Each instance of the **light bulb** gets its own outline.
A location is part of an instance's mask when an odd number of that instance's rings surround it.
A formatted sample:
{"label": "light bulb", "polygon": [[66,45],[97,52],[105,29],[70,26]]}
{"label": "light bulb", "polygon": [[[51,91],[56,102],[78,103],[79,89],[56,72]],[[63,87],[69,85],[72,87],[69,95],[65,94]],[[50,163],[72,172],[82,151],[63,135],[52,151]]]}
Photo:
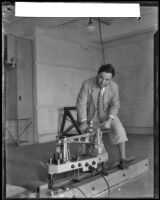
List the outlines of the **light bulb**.
{"label": "light bulb", "polygon": [[95,26],[93,25],[89,25],[88,24],[87,29],[89,32],[93,32],[95,30]]}
{"label": "light bulb", "polygon": [[95,30],[95,26],[93,24],[91,20],[91,18],[89,18],[89,22],[87,26],[87,30],[90,32],[93,32]]}

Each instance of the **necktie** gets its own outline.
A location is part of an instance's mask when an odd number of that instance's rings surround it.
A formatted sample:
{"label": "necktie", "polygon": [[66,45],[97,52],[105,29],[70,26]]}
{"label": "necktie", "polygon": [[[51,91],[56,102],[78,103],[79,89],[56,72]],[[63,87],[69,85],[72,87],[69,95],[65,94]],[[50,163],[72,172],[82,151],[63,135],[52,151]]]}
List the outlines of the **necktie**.
{"label": "necktie", "polygon": [[101,88],[98,95],[97,104],[97,115],[100,120],[103,115],[103,111],[104,113],[103,108],[103,93],[102,92],[103,88]]}

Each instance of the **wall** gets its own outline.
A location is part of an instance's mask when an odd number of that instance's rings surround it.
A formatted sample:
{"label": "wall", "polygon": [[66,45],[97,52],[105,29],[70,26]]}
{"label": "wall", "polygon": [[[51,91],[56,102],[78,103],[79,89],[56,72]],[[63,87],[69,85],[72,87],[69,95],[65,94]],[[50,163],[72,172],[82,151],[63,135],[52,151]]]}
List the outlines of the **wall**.
{"label": "wall", "polygon": [[119,93],[121,105],[119,112],[119,116],[121,119],[126,129],[127,133],[142,134],[153,134],[153,72],[154,68],[153,63],[153,35],[154,31],[150,31],[139,34],[135,34],[130,36],[105,43],[105,47],[106,57],[108,58],[108,62],[112,63],[115,67],[117,72],[115,79],[119,86]]}
{"label": "wall", "polygon": [[[34,50],[35,63],[34,74],[34,110],[35,128],[34,133],[38,132],[40,142],[54,140],[60,125],[60,116],[61,110],[64,106],[75,105],[76,97],[82,81],[88,77],[96,74],[97,68],[101,62],[101,53],[98,29],[94,36],[86,32],[83,28],[85,24],[78,24],[77,22],[68,24],[51,29],[45,29],[35,28],[39,20],[35,19],[30,19],[26,22],[21,19],[11,24],[7,31],[20,36],[32,39],[34,38],[35,43]],[[119,83],[120,91],[121,106],[119,114],[126,128],[128,133],[151,133],[151,128],[153,124],[153,79],[152,75],[153,69],[153,44],[152,39],[153,29],[157,27],[158,22],[157,13],[157,8],[151,6],[147,13],[142,13],[140,22],[133,18],[124,20],[119,23],[114,23],[109,26],[102,26],[102,35],[103,39],[106,43],[105,47],[106,60],[112,63],[116,66],[117,72],[116,81]],[[90,44],[86,43],[90,40]]]}
{"label": "wall", "polygon": [[138,21],[134,18],[128,21],[126,20],[121,23],[113,25],[110,29],[104,31],[103,35],[105,43],[105,54],[106,60],[114,65],[116,69],[117,73],[115,80],[118,83],[119,87],[120,105],[119,116],[128,134],[153,134],[154,100],[154,84],[153,86],[154,78],[154,51],[153,36],[158,28],[158,11],[157,7],[153,7],[147,8],[147,7],[143,10],[147,9],[141,15],[140,21]]}
{"label": "wall", "polygon": [[[99,49],[89,46],[82,47],[84,46],[80,43],[74,42],[71,38],[65,39],[60,36],[49,35],[48,31],[37,28],[35,33],[36,47],[36,85],[37,101],[36,105],[37,115],[37,123],[39,138],[39,142],[44,142],[54,140],[60,127],[61,118],[62,110],[64,106],[75,106],[76,102],[76,98],[80,89],[83,80],[90,77],[95,75],[97,70],[97,66],[101,64]],[[57,32],[60,34],[61,32]]]}

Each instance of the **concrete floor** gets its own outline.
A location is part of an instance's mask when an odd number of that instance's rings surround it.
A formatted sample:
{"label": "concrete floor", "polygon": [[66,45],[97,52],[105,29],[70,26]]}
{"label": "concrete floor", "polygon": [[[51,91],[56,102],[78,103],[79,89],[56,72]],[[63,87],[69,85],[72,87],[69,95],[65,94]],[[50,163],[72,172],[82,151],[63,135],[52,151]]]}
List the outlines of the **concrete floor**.
{"label": "concrete floor", "polygon": [[[44,164],[47,162],[48,158],[52,156],[55,151],[55,142],[48,142],[50,143],[37,144],[25,146],[21,146],[7,145],[7,156],[6,169],[7,183],[10,184],[19,186],[24,187],[29,187],[32,183],[33,185],[39,183],[43,182],[47,182],[47,172]],[[153,135],[138,135],[128,135],[129,140],[126,144],[127,157],[135,156],[136,160],[148,158],[149,160],[149,171],[142,176],[135,180],[112,190],[110,197],[121,198],[132,198],[149,197],[153,197],[154,190],[153,161]],[[103,140],[106,148],[110,156],[109,158],[110,162],[116,162],[118,159],[118,152],[116,146],[111,146],[108,141],[108,137],[104,135]],[[72,149],[77,148],[73,146]]]}

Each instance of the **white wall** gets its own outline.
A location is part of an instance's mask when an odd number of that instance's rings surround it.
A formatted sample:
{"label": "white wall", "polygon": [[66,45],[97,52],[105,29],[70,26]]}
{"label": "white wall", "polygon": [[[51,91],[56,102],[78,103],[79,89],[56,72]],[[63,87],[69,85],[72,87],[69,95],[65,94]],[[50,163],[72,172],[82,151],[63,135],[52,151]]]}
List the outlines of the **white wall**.
{"label": "white wall", "polygon": [[140,134],[153,134],[153,128],[154,98],[154,84],[153,86],[154,78],[154,51],[153,36],[157,29],[158,17],[157,8],[152,7],[147,13],[142,14],[140,22],[133,18],[129,23],[124,23],[124,21],[120,24],[118,24],[117,31],[119,34],[116,35],[115,27],[114,26],[110,29],[104,34],[104,39],[107,34],[105,45],[105,52],[106,60],[114,65],[116,69],[117,73],[115,79],[119,86],[119,90],[120,100],[121,106],[119,112],[119,116],[124,125],[126,129],[127,133]]}
{"label": "white wall", "polygon": [[119,92],[121,107],[119,111],[119,115],[122,120],[125,127],[128,133],[133,133],[137,134],[141,133],[148,134],[153,134],[153,88],[154,90],[153,83],[153,75],[154,77],[153,70],[154,69],[153,62],[153,33],[151,32],[135,35],[134,36],[122,39],[106,44],[106,53],[109,59],[108,59],[115,67],[117,71],[117,74],[115,78],[119,86]]}
{"label": "white wall", "polygon": [[48,35],[48,31],[37,28],[35,33],[36,45],[36,79],[37,89],[36,93],[37,103],[36,107],[37,111],[37,122],[38,126],[39,142],[42,142],[54,140],[56,136],[60,126],[60,112],[63,107],[68,106],[75,106],[76,102],[76,98],[80,89],[83,80],[92,76],[96,75],[97,69],[101,63],[99,50],[100,49],[88,46],[84,48],[81,43],[73,42],[68,37],[68,40],[55,37]]}

